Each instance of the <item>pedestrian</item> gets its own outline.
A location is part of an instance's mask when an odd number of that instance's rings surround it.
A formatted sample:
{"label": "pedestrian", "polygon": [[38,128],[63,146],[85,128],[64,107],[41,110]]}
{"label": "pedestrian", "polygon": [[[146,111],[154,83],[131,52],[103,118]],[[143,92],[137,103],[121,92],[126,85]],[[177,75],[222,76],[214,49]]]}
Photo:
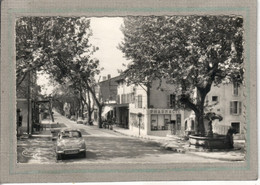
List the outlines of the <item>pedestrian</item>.
{"label": "pedestrian", "polygon": [[233,138],[233,134],[237,133],[236,132],[236,131],[232,126],[230,127],[229,127],[226,137],[228,148],[233,148],[234,146],[233,145],[234,143]]}

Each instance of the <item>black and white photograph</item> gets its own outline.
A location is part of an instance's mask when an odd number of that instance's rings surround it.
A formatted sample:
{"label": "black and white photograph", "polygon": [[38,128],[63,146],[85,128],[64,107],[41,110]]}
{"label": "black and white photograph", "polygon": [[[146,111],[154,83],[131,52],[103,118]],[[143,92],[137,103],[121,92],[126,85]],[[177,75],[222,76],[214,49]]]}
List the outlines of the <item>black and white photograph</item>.
{"label": "black and white photograph", "polygon": [[220,162],[227,161],[231,163],[245,161],[245,133],[246,135],[244,92],[244,43],[243,18],[238,16],[142,16],[108,17],[22,17],[16,20],[16,78],[17,114],[17,163],[93,163],[97,162],[158,163],[173,163]]}
{"label": "black and white photograph", "polygon": [[106,2],[106,7],[93,2],[93,6],[82,4],[82,8],[71,4],[72,8],[65,4],[41,4],[29,3],[17,8],[9,8],[5,2],[3,18],[5,27],[1,37],[7,39],[0,45],[3,52],[1,70],[1,94],[1,137],[1,161],[7,169],[1,168],[0,172],[5,182],[43,182],[47,183],[62,182],[98,182],[196,180],[257,180],[257,153],[256,86],[256,52],[253,46],[256,41],[253,28],[255,11],[251,5],[247,7],[226,5],[228,8],[213,5],[183,6],[179,2],[176,7],[167,1],[169,7],[153,4],[154,0],[148,0],[150,5],[128,3],[127,5]]}

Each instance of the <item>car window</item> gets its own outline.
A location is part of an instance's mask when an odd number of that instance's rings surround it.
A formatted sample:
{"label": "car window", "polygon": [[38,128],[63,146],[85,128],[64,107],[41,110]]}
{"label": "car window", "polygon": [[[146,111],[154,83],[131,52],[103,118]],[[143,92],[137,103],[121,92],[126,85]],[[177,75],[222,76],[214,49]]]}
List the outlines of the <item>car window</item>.
{"label": "car window", "polygon": [[70,136],[73,137],[80,137],[80,136],[79,132],[70,132]]}
{"label": "car window", "polygon": [[66,131],[61,134],[61,138],[77,138],[81,137],[81,134],[77,131]]}

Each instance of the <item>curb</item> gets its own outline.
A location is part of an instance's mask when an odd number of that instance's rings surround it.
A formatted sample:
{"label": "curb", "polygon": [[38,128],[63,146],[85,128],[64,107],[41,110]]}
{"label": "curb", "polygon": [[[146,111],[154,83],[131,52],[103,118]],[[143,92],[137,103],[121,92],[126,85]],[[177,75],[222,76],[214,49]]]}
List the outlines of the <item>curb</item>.
{"label": "curb", "polygon": [[[172,151],[177,153],[181,153],[183,154],[185,153],[195,155],[200,157],[204,157],[205,158],[218,160],[225,161],[243,161],[245,160],[245,156],[238,156],[230,157],[226,156],[220,157],[209,156],[204,154],[206,152],[204,151],[199,151],[195,149],[195,151],[189,150],[191,149],[186,147],[180,146],[170,146],[170,141],[160,142],[152,139],[148,137],[135,135],[129,135],[125,133],[121,132],[117,130],[113,130],[113,131],[121,134],[126,136],[139,138],[141,139],[152,140],[160,144],[160,148],[164,148],[163,149]],[[207,153],[209,153],[208,151]]]}
{"label": "curb", "polygon": [[39,138],[48,137],[52,137],[52,135],[31,135],[32,138]]}
{"label": "curb", "polygon": [[234,157],[232,158],[233,157],[228,158],[230,157],[216,157],[205,155],[203,155],[203,152],[192,152],[188,151],[187,153],[198,156],[210,159],[214,159],[224,161],[245,161],[245,156]]}
{"label": "curb", "polygon": [[139,138],[142,139],[153,141],[159,144],[160,146],[160,148],[162,148],[166,150],[170,150],[177,153],[185,153],[186,151],[183,147],[179,147],[178,145],[177,147],[167,146],[170,144],[166,141],[163,142],[157,141],[149,137],[145,136],[133,135],[129,135],[125,133],[121,132],[117,130],[113,130],[113,131],[121,134],[126,136]]}

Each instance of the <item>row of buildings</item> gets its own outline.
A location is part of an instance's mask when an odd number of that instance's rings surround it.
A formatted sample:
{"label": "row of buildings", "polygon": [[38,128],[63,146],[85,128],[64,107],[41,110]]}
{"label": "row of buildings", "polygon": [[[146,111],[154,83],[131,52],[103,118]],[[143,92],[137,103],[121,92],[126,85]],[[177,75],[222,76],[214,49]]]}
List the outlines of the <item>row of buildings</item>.
{"label": "row of buildings", "polygon": [[[112,78],[108,77],[99,83],[99,88],[98,95],[105,104],[102,115],[106,119],[112,119],[117,126],[130,130],[135,134],[146,135],[165,136],[170,134],[183,135],[194,132],[196,127],[195,121],[195,116],[192,111],[183,109],[178,109],[176,105],[177,103],[174,85],[168,84],[164,81],[161,82],[160,88],[158,88],[159,84],[159,81],[153,81],[150,88],[140,85],[129,85],[127,84],[124,76],[119,76]],[[245,133],[245,119],[243,111],[245,110],[243,102],[244,102],[244,96],[243,87],[238,85],[237,83],[218,86],[218,87],[214,86],[209,94],[207,95],[206,102],[209,106],[210,111],[222,116],[224,120],[213,120],[213,133],[226,134],[228,130],[231,126],[236,129],[237,133],[234,139],[244,139]],[[94,119],[97,119],[96,113],[94,113]],[[207,121],[205,127],[207,131]]]}
{"label": "row of buildings", "polygon": [[[100,82],[96,91],[98,97],[105,105],[103,108],[102,116],[104,120],[112,120],[113,123],[120,127],[127,129],[135,134],[146,135],[165,136],[170,134],[183,135],[194,132],[196,128],[195,116],[192,111],[184,109],[178,109],[175,86],[171,84],[167,84],[165,81],[161,81],[160,89],[158,88],[160,81],[153,81],[150,88],[142,85],[128,85],[124,76],[119,76],[111,78],[109,74],[107,78]],[[246,126],[245,119],[244,89],[236,83],[218,86],[220,87],[213,86],[206,99],[206,104],[210,106],[209,111],[214,112],[224,118],[220,121],[216,119],[213,123],[213,133],[226,134],[228,130],[231,126],[236,129],[237,133],[234,138],[240,139],[244,139]],[[17,90],[17,131],[18,135],[24,133],[32,134],[37,128],[41,121],[43,110],[50,110],[51,104],[50,99],[46,100],[42,99],[37,92],[37,88],[32,84],[36,84],[36,73],[31,79],[25,80]],[[97,121],[97,108],[93,115],[93,119]],[[207,121],[205,125],[207,131]]]}

